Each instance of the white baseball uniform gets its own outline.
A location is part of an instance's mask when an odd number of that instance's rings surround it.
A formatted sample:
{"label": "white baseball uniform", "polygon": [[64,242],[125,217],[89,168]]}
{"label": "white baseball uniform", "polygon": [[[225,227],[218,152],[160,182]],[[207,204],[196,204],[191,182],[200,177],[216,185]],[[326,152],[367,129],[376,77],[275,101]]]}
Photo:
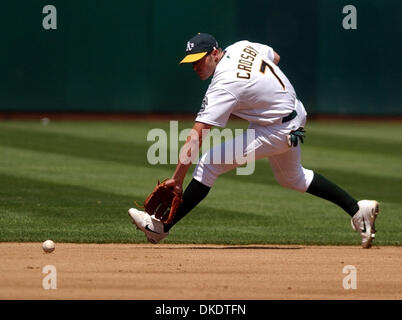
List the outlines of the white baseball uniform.
{"label": "white baseball uniform", "polygon": [[[205,185],[211,187],[218,176],[243,164],[238,162],[236,152],[247,153],[254,152],[255,159],[268,158],[277,181],[283,186],[303,192],[307,190],[313,178],[313,171],[303,168],[301,164],[300,144],[296,147],[289,147],[286,138],[290,131],[305,125],[307,115],[303,105],[297,98],[294,88],[279,67],[273,63],[275,53],[271,47],[261,44],[244,41],[239,41],[225,49],[225,53],[216,68],[211,82],[205,95],[201,109],[194,121],[224,127],[232,114],[249,121],[249,129],[255,129],[255,137],[253,141],[247,141],[247,133],[213,148],[201,157],[193,173],[194,178]],[[226,159],[217,164],[210,160],[217,151]],[[241,150],[237,148],[227,148],[229,144],[239,143],[239,138],[244,146]],[[297,116],[290,121],[282,122],[293,111],[297,111]],[[225,154],[225,150],[233,150],[233,154]]]}

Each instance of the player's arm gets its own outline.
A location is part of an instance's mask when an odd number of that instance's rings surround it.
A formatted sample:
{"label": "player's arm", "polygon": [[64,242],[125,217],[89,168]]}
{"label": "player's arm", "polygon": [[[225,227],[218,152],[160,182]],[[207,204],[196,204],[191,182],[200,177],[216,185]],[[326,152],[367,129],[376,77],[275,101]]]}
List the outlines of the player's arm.
{"label": "player's arm", "polygon": [[195,123],[187,138],[185,143],[182,148],[179,155],[179,160],[171,179],[167,180],[166,185],[174,187],[178,191],[182,191],[182,187],[184,179],[188,170],[192,163],[194,156],[196,156],[202,145],[203,138],[207,135],[212,125],[199,122],[195,122]]}

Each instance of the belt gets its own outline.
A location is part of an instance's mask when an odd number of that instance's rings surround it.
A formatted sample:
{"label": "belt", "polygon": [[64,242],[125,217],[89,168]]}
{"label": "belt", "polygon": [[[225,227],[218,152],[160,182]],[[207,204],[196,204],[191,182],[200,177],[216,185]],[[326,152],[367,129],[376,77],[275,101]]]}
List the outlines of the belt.
{"label": "belt", "polygon": [[293,120],[297,115],[297,114],[296,110],[294,110],[287,116],[282,118],[282,123],[283,123]]}

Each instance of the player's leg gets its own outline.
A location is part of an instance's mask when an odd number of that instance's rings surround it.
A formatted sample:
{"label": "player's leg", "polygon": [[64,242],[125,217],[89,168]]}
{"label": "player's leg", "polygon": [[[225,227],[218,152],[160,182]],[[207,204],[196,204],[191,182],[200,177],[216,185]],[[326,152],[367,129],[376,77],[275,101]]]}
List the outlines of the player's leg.
{"label": "player's leg", "polygon": [[217,178],[221,175],[244,164],[247,161],[254,161],[260,158],[266,157],[266,154],[262,152],[261,144],[258,139],[254,134],[250,136],[247,131],[238,136],[234,139],[223,143],[211,149],[201,157],[193,173],[193,178],[183,193],[183,201],[177,210],[172,224],[165,226],[165,232],[169,231],[172,227],[186,215],[205,198]]}
{"label": "player's leg", "polygon": [[375,236],[375,220],[379,212],[379,205],[377,201],[369,200],[362,200],[358,201],[344,190],[318,173],[308,169],[303,168],[300,161],[300,146],[289,150],[289,152],[273,156],[269,158],[275,177],[282,186],[302,192],[306,192],[318,197],[325,199],[332,202],[342,208],[352,217],[351,221],[353,229],[360,232],[362,240],[362,247],[369,248]]}
{"label": "player's leg", "polygon": [[[296,147],[282,147],[280,152],[269,157],[270,163],[277,181],[285,187],[293,189],[302,192],[306,192],[330,201],[338,205],[346,211],[351,217],[355,214],[359,208],[356,200],[343,190],[336,185],[317,173],[302,167],[301,162],[301,149],[300,144]],[[285,124],[287,130],[299,127],[304,127],[306,123],[306,111],[301,101],[296,102],[297,117],[287,124]],[[277,145],[281,144],[285,145],[285,135],[277,135],[281,138]]]}
{"label": "player's leg", "polygon": [[289,151],[278,155],[271,156],[269,159],[274,175],[279,184],[285,187],[302,192],[307,192],[311,194],[335,203],[347,212],[351,217],[359,210],[358,205],[356,200],[345,191],[335,184],[331,182],[321,175],[308,169],[303,168],[301,164],[301,155],[300,146],[289,148]]}
{"label": "player's leg", "polygon": [[171,224],[165,224],[164,231],[167,232],[179,221],[206,197],[211,187],[204,184],[200,182],[193,178],[183,193],[182,202],[177,209],[175,215]]}

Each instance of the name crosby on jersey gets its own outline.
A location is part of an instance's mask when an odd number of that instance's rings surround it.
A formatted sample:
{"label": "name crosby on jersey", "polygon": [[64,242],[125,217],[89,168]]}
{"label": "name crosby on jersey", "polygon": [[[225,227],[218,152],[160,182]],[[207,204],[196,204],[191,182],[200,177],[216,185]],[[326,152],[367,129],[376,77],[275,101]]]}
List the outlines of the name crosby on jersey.
{"label": "name crosby on jersey", "polygon": [[239,72],[236,74],[238,78],[245,79],[250,79],[251,75],[251,71],[253,64],[254,60],[258,53],[255,49],[250,46],[246,46],[243,50],[244,53],[241,54],[238,65]]}

